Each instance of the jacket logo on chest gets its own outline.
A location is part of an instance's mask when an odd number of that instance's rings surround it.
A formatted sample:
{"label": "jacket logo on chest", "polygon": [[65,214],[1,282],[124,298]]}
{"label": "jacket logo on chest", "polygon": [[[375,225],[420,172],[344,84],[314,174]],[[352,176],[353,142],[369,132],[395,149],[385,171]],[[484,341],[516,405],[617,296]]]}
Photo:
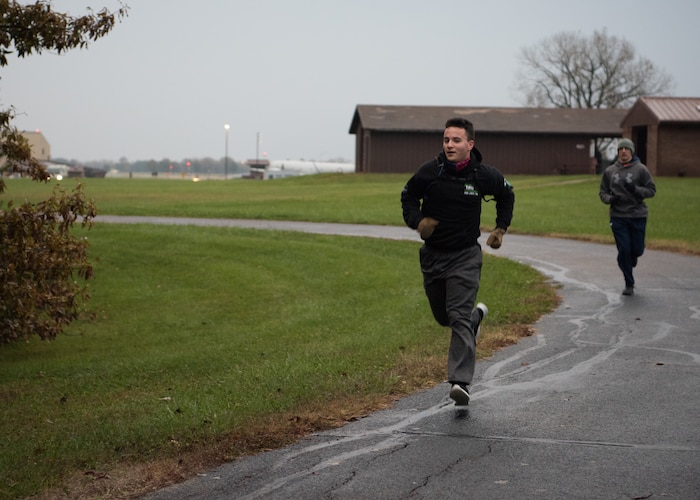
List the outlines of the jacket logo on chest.
{"label": "jacket logo on chest", "polygon": [[470,183],[469,182],[465,182],[464,187],[464,193],[462,193],[466,196],[480,196],[478,190]]}

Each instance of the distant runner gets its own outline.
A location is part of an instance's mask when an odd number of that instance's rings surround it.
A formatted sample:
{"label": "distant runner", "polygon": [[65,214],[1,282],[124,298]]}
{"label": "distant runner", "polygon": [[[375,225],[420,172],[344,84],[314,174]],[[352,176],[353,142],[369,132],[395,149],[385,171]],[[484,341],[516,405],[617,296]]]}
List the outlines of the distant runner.
{"label": "distant runner", "polygon": [[604,171],[601,181],[599,195],[602,202],[610,205],[610,225],[618,248],[617,263],[624,276],[625,286],[622,295],[630,296],[634,294],[635,283],[633,270],[645,248],[645,235],[648,212],[644,199],[653,197],[656,193],[655,183],[648,169],[635,154],[635,144],[629,139],[622,139],[618,144],[618,159]]}

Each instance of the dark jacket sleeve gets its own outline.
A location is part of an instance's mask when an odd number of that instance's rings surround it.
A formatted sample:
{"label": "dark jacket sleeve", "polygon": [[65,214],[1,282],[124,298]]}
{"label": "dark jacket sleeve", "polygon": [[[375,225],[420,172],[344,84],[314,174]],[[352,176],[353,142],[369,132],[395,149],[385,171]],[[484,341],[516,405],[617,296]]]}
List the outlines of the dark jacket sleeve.
{"label": "dark jacket sleeve", "polygon": [[497,169],[489,165],[482,165],[477,173],[477,182],[482,192],[482,196],[492,196],[496,203],[496,227],[507,230],[510,225],[512,220],[515,198],[512,185],[507,180]]}
{"label": "dark jacket sleeve", "polygon": [[423,197],[430,182],[429,177],[429,171],[432,166],[430,162],[421,167],[409,180],[401,192],[401,201],[403,216],[406,225],[412,229],[417,229],[419,223],[424,217],[421,209]]}
{"label": "dark jacket sleeve", "polygon": [[404,187],[401,193],[401,201],[403,216],[406,225],[412,229],[417,229],[419,223],[423,216],[421,210],[421,200],[422,196],[417,192],[415,177],[413,176]]}

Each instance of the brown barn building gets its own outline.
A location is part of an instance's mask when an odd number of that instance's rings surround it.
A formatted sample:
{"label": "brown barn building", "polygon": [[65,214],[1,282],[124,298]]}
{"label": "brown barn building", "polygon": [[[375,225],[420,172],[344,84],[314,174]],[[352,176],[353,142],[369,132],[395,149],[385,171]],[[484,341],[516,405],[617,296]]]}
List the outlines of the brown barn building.
{"label": "brown barn building", "polygon": [[371,173],[413,173],[419,165],[433,157],[441,150],[442,136],[446,120],[452,117],[464,117],[474,124],[476,132],[476,146],[483,154],[486,162],[497,167],[506,174],[572,174],[591,173],[595,166],[593,140],[601,138],[619,138],[622,134],[620,123],[628,110],[610,109],[516,108],[482,108],[470,107],[357,105],[349,132],[356,135],[356,172]]}
{"label": "brown barn building", "polygon": [[662,176],[687,176],[700,177],[700,98],[656,97],[640,97],[628,112],[621,124],[624,136],[630,138],[635,142],[637,156],[646,164],[653,175]]}

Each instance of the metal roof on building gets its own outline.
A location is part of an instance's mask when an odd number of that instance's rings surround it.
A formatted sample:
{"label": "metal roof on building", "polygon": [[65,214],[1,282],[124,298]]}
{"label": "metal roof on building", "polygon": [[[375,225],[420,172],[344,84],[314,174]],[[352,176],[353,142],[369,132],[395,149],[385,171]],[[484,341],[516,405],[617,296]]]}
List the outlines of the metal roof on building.
{"label": "metal roof on building", "polygon": [[405,106],[358,105],[351,124],[350,133],[356,133],[361,123],[364,129],[380,131],[390,131],[441,132],[444,128],[446,120],[452,117],[464,117],[474,124],[477,137],[480,132],[519,133],[578,134],[615,137],[621,134],[620,124],[627,112],[623,109],[533,108],[497,107]]}
{"label": "metal roof on building", "polygon": [[691,98],[673,97],[657,97],[645,96],[638,100],[630,111],[630,115],[636,106],[645,106],[648,110],[659,123],[664,122],[700,122],[700,97]]}

